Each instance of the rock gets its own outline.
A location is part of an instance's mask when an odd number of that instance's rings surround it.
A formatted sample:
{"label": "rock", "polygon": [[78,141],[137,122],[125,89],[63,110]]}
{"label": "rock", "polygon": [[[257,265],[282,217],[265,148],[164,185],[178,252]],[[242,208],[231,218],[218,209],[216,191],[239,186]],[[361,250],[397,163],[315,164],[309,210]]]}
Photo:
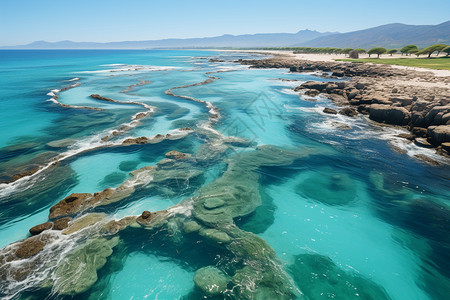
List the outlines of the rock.
{"label": "rock", "polygon": [[337,114],[337,111],[333,109],[329,108],[324,108],[323,111],[324,113],[331,114]]}
{"label": "rock", "polygon": [[358,113],[355,109],[350,107],[347,107],[339,111],[339,114],[346,115],[346,116],[353,117],[357,115]]}
{"label": "rock", "polygon": [[433,147],[431,143],[429,143],[426,139],[422,138],[416,138],[414,141],[414,143],[418,146],[427,148],[431,148]]}
{"label": "rock", "polygon": [[165,156],[166,158],[179,160],[180,159],[186,159],[191,157],[191,155],[189,154],[184,153],[174,150],[171,151],[165,154]]}
{"label": "rock", "polygon": [[141,214],[141,218],[143,219],[147,219],[151,218],[151,214],[152,215],[150,211],[145,211]]}
{"label": "rock", "polygon": [[388,124],[401,125],[407,125],[410,120],[410,114],[405,108],[401,107],[394,107],[389,105],[379,104],[371,104],[369,111],[369,117],[373,120],[379,122],[384,122]]}
{"label": "rock", "polygon": [[227,288],[228,280],[225,274],[220,270],[212,266],[208,266],[197,270],[194,276],[194,282],[196,287],[209,296],[217,296],[225,292]]}
{"label": "rock", "polygon": [[358,59],[359,57],[359,52],[356,50],[351,50],[349,53],[349,58],[354,59]]}
{"label": "rock", "polygon": [[122,171],[129,172],[135,170],[139,164],[139,161],[122,161],[119,166],[119,169]]}
{"label": "rock", "polygon": [[80,218],[75,219],[70,225],[70,226],[63,230],[62,233],[64,235],[68,235],[95,224],[104,219],[106,215],[103,213],[89,213]]}
{"label": "rock", "polygon": [[53,224],[52,222],[47,222],[35,226],[29,229],[30,234],[35,235],[37,235],[41,233],[42,231],[47,230],[52,228]]}
{"label": "rock", "polygon": [[140,112],[142,113],[139,113],[135,115],[135,119],[138,120],[144,118],[149,114],[145,112]]}
{"label": "rock", "polygon": [[146,137],[139,137],[137,138],[129,138],[122,142],[123,145],[128,145],[139,144],[137,145],[145,144],[149,143],[149,139]]}
{"label": "rock", "polygon": [[72,139],[62,139],[60,140],[52,141],[46,144],[48,147],[53,148],[64,148],[69,146],[73,144],[74,142],[74,140]]}
{"label": "rock", "polygon": [[416,138],[413,134],[407,133],[402,133],[395,136],[398,137],[406,139],[410,141],[414,141],[415,137]]}
{"label": "rock", "polygon": [[426,155],[422,154],[415,154],[414,157],[427,163],[428,164],[435,166],[439,166],[440,164],[439,162],[433,159]]}
{"label": "rock", "polygon": [[450,142],[445,142],[441,144],[442,148],[443,149],[449,153],[450,153]]}
{"label": "rock", "polygon": [[55,280],[53,289],[57,294],[72,296],[85,292],[97,281],[97,270],[104,266],[108,257],[112,254],[113,250],[112,250],[119,242],[119,237],[115,237],[109,240],[103,238],[99,238],[88,241],[77,249],[67,255],[55,271],[54,276]]}
{"label": "rock", "polygon": [[412,130],[412,132],[415,136],[425,138],[427,137],[427,130],[426,128],[418,127],[413,127]]}
{"label": "rock", "polygon": [[53,222],[53,230],[62,230],[68,227],[69,222],[73,219],[69,217],[65,217],[65,218],[58,219]]}
{"label": "rock", "polygon": [[222,231],[214,229],[203,229],[199,231],[199,234],[205,238],[208,241],[214,244],[223,244],[230,243],[231,241],[231,237],[226,233]]}
{"label": "rock", "polygon": [[290,272],[293,276],[294,281],[305,295],[307,299],[315,300],[316,299],[344,299],[349,300],[353,299],[382,300],[386,300],[390,299],[382,287],[356,273],[347,272],[339,268],[329,257],[316,254],[302,254],[295,257],[294,264],[289,267]]}
{"label": "rock", "polygon": [[206,209],[214,209],[220,207],[222,207],[225,203],[222,199],[214,198],[210,198],[206,200],[205,200],[204,204],[203,204]]}
{"label": "rock", "polygon": [[438,126],[432,126],[428,127],[428,135],[430,136],[432,143],[439,144],[443,143],[450,142],[450,125],[442,125]]}
{"label": "rock", "polygon": [[389,98],[389,101],[393,103],[399,103],[403,106],[407,106],[412,104],[413,100],[413,97],[408,97],[402,96],[404,97],[395,96],[397,97],[393,97]]}
{"label": "rock", "polygon": [[338,71],[334,71],[333,73],[332,71],[332,76],[339,77],[344,77],[344,72]]}
{"label": "rock", "polygon": [[79,212],[83,205],[85,201],[93,197],[93,195],[89,193],[74,193],[65,198],[52,207],[50,209],[50,213],[49,218],[51,219],[71,215]]}
{"label": "rock", "polygon": [[42,251],[44,247],[46,244],[45,240],[41,240],[38,235],[37,237],[32,237],[25,240],[24,241],[19,243],[18,247],[15,251],[15,255],[20,259],[23,259],[28,258],[35,255],[41,251]]}
{"label": "rock", "polygon": [[314,89],[320,91],[321,91],[325,90],[328,84],[327,82],[309,81],[302,84],[301,87],[309,89]]}
{"label": "rock", "polygon": [[310,89],[306,91],[305,94],[306,95],[312,97],[318,96],[317,95],[321,92],[315,89]]}
{"label": "rock", "polygon": [[183,229],[185,233],[189,233],[196,232],[202,228],[197,222],[190,220],[192,221],[188,221],[183,225]]}

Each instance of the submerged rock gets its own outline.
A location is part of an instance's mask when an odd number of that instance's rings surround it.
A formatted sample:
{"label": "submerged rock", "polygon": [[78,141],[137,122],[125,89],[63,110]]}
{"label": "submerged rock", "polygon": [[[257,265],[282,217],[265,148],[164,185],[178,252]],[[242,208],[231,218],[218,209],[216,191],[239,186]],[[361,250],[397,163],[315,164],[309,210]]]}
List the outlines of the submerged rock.
{"label": "submerged rock", "polygon": [[302,182],[297,186],[296,191],[299,194],[320,202],[331,205],[344,205],[356,199],[356,190],[355,183],[346,173],[332,173],[330,169],[330,173],[326,171],[314,174]]}
{"label": "submerged rock", "polygon": [[295,263],[288,268],[295,282],[306,296],[309,300],[330,299],[343,299],[347,300],[354,299],[377,300],[390,299],[383,288],[357,274],[352,274],[342,270],[328,257],[317,254],[303,254],[295,257]]}
{"label": "submerged rock", "polygon": [[210,296],[216,296],[221,294],[226,291],[228,282],[226,275],[220,270],[212,266],[208,266],[197,270],[194,276],[194,280],[195,286],[201,290],[206,294]]}
{"label": "submerged rock", "polygon": [[119,166],[119,168],[121,171],[128,172],[135,170],[139,164],[139,161],[122,161]]}
{"label": "submerged rock", "polygon": [[87,241],[87,242],[68,255],[58,267],[55,272],[55,280],[53,290],[60,295],[67,295],[72,296],[87,291],[97,280],[97,270],[104,266],[108,257],[112,254],[113,250],[112,250],[119,242],[119,237],[115,237],[109,240],[104,238],[99,238]]}
{"label": "submerged rock", "polygon": [[185,159],[190,158],[190,154],[183,153],[175,150],[173,150],[165,154],[165,157],[171,159],[177,159],[175,160],[181,159]]}

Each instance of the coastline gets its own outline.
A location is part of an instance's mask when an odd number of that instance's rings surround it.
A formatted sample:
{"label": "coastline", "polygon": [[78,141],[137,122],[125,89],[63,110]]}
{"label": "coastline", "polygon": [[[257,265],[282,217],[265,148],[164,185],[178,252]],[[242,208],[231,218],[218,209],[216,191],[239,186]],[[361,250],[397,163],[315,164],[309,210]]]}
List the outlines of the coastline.
{"label": "coastline", "polygon": [[[322,95],[328,98],[335,104],[343,108],[339,113],[352,117],[359,114],[366,115],[378,125],[402,127],[406,129],[411,133],[400,135],[410,143],[414,143],[420,147],[436,149],[436,153],[446,157],[450,157],[450,70],[435,70],[385,65],[334,61],[330,59],[331,55],[301,54],[299,55],[286,51],[244,50],[236,52],[249,52],[272,55],[272,57],[260,60],[242,60],[236,61],[252,68],[286,68],[293,72],[316,72],[318,76],[337,80],[328,82],[305,82],[294,88],[294,92],[312,97]],[[441,164],[430,158],[419,155],[417,158],[433,165]]]}

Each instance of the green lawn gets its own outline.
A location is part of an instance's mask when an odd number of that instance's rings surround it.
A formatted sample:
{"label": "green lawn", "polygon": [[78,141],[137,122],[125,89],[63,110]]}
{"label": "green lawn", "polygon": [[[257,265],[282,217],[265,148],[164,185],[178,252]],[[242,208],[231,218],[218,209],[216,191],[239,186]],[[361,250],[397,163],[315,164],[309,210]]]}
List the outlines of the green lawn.
{"label": "green lawn", "polygon": [[348,59],[337,59],[337,61],[349,61],[367,63],[385,64],[394,65],[406,66],[413,67],[419,67],[432,69],[445,70],[450,70],[450,55],[449,57],[427,58],[378,58]]}

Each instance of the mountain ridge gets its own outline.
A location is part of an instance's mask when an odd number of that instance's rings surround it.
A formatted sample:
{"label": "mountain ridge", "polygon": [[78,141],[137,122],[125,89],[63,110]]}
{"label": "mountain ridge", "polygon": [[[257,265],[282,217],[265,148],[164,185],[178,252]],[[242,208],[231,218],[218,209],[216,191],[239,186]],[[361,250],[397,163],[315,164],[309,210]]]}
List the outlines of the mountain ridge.
{"label": "mountain ridge", "polygon": [[398,48],[410,44],[414,44],[423,47],[438,43],[450,44],[450,20],[436,25],[410,25],[399,23],[392,23],[346,33],[332,32],[321,32],[307,29],[292,33],[265,33],[234,35],[226,34],[219,36],[199,38],[186,38],[182,39],[172,38],[158,40],[128,41],[100,43],[94,42],[75,42],[68,40],[54,42],[36,41],[26,45],[0,47],[0,49],[156,49],[179,48],[231,48],[292,47],[298,46],[317,47],[335,47],[370,48],[375,47]]}

